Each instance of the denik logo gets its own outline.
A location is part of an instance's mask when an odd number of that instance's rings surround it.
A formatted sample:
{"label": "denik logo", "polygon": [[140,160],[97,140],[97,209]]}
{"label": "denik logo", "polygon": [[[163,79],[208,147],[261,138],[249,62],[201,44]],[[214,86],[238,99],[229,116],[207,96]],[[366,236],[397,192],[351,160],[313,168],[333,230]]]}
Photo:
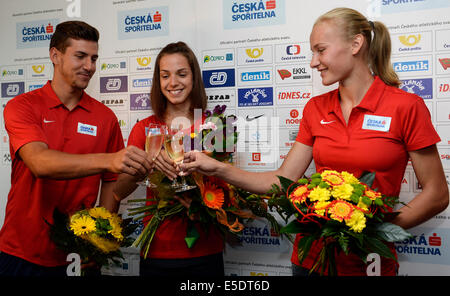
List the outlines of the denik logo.
{"label": "denik logo", "polygon": [[238,89],[238,107],[264,106],[269,106],[273,105],[273,88],[269,87],[263,88],[250,88]]}
{"label": "denik logo", "polygon": [[417,61],[399,62],[395,62],[393,63],[393,67],[396,72],[405,72],[424,71],[428,71],[429,69],[429,61],[427,60],[423,60],[421,61]]}
{"label": "denik logo", "polygon": [[412,79],[402,80],[401,82],[400,88],[405,91],[416,94],[424,99],[432,99],[433,97],[433,90],[432,83],[433,79],[431,78],[428,78],[424,79]]}
{"label": "denik logo", "polygon": [[245,82],[256,81],[266,81],[270,80],[271,71],[256,71],[254,72],[245,72],[241,73],[241,81]]}
{"label": "denik logo", "polygon": [[132,86],[135,88],[146,87],[150,87],[152,79],[148,78],[141,78],[139,79],[133,79],[132,82]]}
{"label": "denik logo", "polygon": [[223,69],[219,70],[211,70],[203,71],[203,81],[206,88],[215,87],[228,87],[235,86],[235,78],[234,69]]}

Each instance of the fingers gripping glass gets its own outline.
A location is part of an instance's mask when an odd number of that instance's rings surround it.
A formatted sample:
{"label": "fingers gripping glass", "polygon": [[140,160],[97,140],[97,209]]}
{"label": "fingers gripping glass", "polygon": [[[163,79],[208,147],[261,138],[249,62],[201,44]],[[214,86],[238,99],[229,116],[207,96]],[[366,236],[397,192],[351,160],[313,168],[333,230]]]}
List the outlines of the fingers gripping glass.
{"label": "fingers gripping glass", "polygon": [[[145,130],[146,134],[145,150],[149,157],[154,161],[158,155],[162,147],[164,141],[164,137],[166,134],[167,127],[164,125],[151,123]],[[138,183],[139,185],[154,188],[157,186],[149,181],[148,175],[144,180]]]}
{"label": "fingers gripping glass", "polygon": [[[178,128],[172,128],[167,130],[167,133],[164,140],[164,148],[169,157],[174,161],[177,166],[183,163],[184,157],[184,143],[183,145],[184,134],[182,130]],[[181,176],[181,185],[174,179],[172,184],[172,188],[175,188],[175,191],[178,192],[186,191],[197,187],[194,185],[188,185],[185,180],[184,176]]]}

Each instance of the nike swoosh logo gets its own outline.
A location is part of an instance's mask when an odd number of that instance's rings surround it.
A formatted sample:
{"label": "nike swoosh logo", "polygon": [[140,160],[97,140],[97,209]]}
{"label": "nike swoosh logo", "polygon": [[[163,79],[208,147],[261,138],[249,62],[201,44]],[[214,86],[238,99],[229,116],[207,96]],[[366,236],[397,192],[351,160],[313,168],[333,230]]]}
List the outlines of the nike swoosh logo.
{"label": "nike swoosh logo", "polygon": [[246,118],[246,121],[252,121],[265,115],[263,113],[262,115],[255,116],[253,117],[249,117],[247,114]]}
{"label": "nike swoosh logo", "polygon": [[322,119],[320,122],[322,125],[333,123],[335,121],[327,121],[327,122]]}
{"label": "nike swoosh logo", "polygon": [[43,122],[46,123],[51,123],[56,122],[51,120],[46,120],[44,117]]}

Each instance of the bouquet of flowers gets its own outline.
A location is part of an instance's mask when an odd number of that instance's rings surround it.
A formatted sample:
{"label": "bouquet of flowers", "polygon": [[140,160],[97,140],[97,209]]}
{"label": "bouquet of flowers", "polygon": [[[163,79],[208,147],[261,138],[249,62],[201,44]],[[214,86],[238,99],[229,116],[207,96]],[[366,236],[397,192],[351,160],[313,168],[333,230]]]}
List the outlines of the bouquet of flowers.
{"label": "bouquet of flowers", "polygon": [[307,257],[313,241],[321,241],[324,245],[311,271],[319,271],[322,275],[326,268],[329,275],[337,275],[335,260],[336,252],[352,253],[358,255],[365,264],[368,253],[376,253],[387,258],[396,259],[384,242],[393,242],[403,240],[411,236],[402,227],[384,221],[396,214],[392,212],[393,207],[399,203],[398,198],[386,196],[371,188],[375,177],[375,173],[364,173],[359,179],[347,172],[339,172],[331,170],[324,170],[323,172],[314,174],[309,178],[302,178],[295,182],[286,178],[279,176],[281,186],[273,185],[271,190],[266,194],[271,196],[268,204],[270,208],[274,208],[287,222],[292,216],[296,217],[282,229],[280,233],[303,234],[298,243],[298,257],[300,263]]}
{"label": "bouquet of flowers", "polygon": [[117,264],[120,258],[124,259],[119,247],[127,247],[131,245],[133,241],[129,236],[133,233],[137,225],[130,224],[131,218],[124,222],[116,213],[111,213],[102,207],[95,207],[93,208],[80,210],[70,215],[66,215],[55,209],[53,215],[53,224],[47,223],[50,227],[50,237],[60,249],[68,253],[75,253],[79,254],[83,263],[94,263],[98,266],[107,266],[110,260]]}
{"label": "bouquet of flowers", "polygon": [[[150,181],[158,186],[152,189],[154,198],[150,199],[137,199],[129,202],[147,202],[146,206],[140,206],[129,210],[130,216],[134,216],[136,220],[146,217],[152,217],[133,245],[141,248],[146,259],[153,238],[161,222],[165,219],[178,214],[187,215],[188,220],[185,239],[187,247],[192,248],[199,237],[199,233],[196,227],[194,221],[200,222],[206,232],[211,225],[215,225],[223,235],[238,234],[244,229],[244,220],[262,217],[268,220],[275,232],[279,232],[280,228],[274,217],[267,211],[268,207],[265,201],[227,183],[216,177],[205,176],[198,173],[194,173],[186,177],[187,183],[197,185],[194,189],[176,194],[170,181],[165,175],[159,172],[154,172],[150,177]],[[204,114],[206,118],[203,124],[187,137],[191,140],[192,148],[202,147],[203,152],[222,162],[231,162],[234,149],[238,137],[234,123],[236,119],[234,115],[224,116],[225,105],[221,106],[217,105],[212,111],[207,110]],[[188,211],[176,196],[189,198],[191,202]]]}

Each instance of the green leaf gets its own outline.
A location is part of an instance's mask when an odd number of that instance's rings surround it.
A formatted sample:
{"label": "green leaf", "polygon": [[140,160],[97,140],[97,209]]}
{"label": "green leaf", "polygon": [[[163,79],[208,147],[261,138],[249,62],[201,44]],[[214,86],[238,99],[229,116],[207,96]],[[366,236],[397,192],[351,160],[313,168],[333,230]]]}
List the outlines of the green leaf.
{"label": "green leaf", "polygon": [[296,187],[290,185],[293,183],[295,183],[295,182],[289,179],[282,176],[276,176],[279,178],[280,182],[280,184],[284,192],[287,192],[289,187],[292,189]]}
{"label": "green leaf", "polygon": [[375,172],[369,172],[365,171],[361,176],[360,179],[359,177],[360,182],[365,184],[370,188],[371,188],[375,179]]}
{"label": "green leaf", "polygon": [[408,238],[412,237],[412,235],[399,226],[391,223],[386,222],[376,226],[375,230],[377,234],[378,235],[384,240],[390,242],[395,242],[404,240]]}
{"label": "green leaf", "polygon": [[305,231],[305,227],[304,224],[299,223],[297,220],[293,220],[287,225],[282,228],[281,227],[280,233],[301,233]]}
{"label": "green leaf", "polygon": [[312,236],[305,236],[300,239],[298,243],[298,255],[299,263],[301,264],[308,254],[312,244],[316,239],[316,237],[311,235]]}
{"label": "green leaf", "polygon": [[374,252],[379,254],[381,256],[392,259],[396,260],[395,256],[394,256],[389,248],[381,241],[379,239],[368,236],[366,236],[364,241],[369,249]]}

